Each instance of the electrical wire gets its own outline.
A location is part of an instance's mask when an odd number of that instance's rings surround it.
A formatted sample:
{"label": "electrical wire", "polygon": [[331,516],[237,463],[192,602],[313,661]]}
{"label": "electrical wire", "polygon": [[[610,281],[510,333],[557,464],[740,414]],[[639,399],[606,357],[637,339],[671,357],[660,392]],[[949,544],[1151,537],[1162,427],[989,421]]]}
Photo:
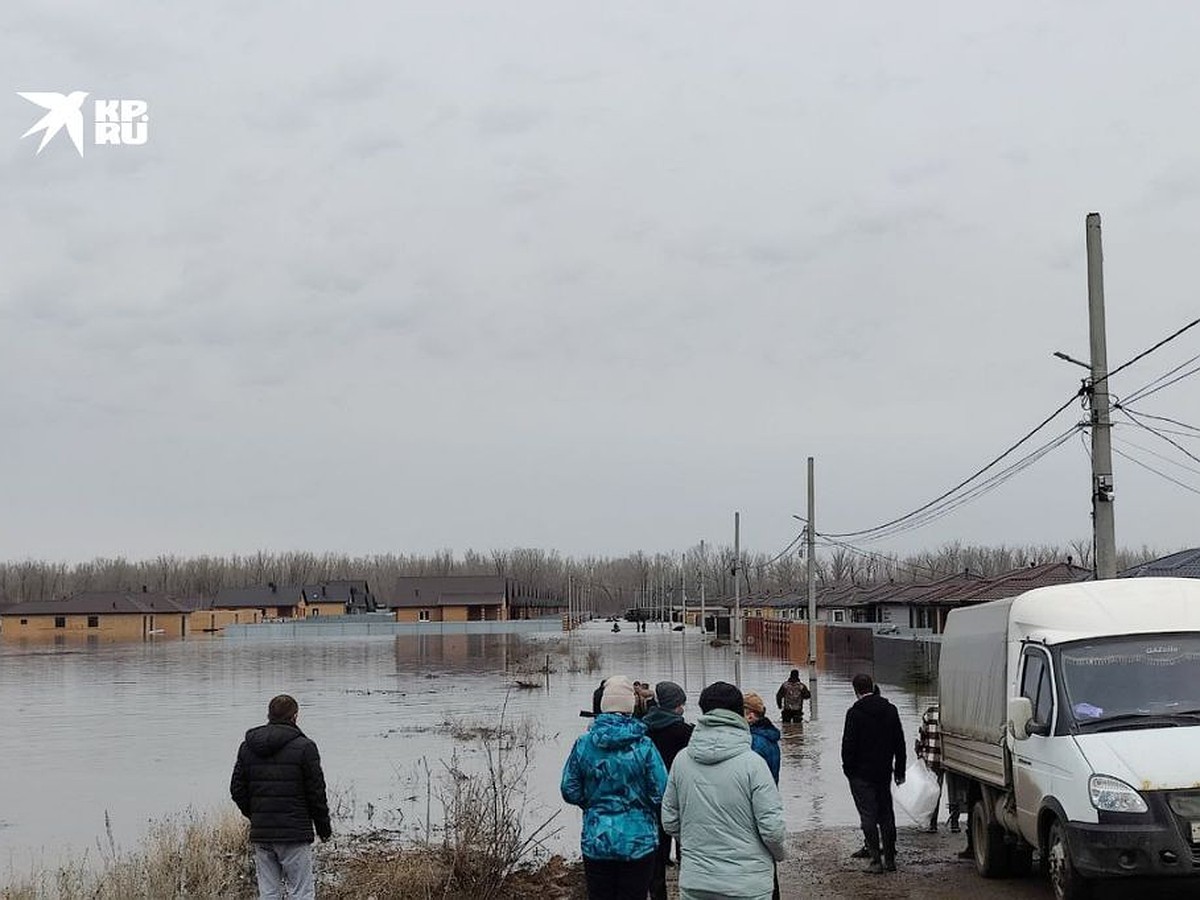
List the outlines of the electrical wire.
{"label": "electrical wire", "polygon": [[871,528],[839,533],[826,533],[826,537],[851,538],[871,535],[905,522],[919,515],[950,497],[992,468],[1012,453],[1064,411],[1084,392],[1081,388],[1064,403],[1018,440],[980,469],[937,497],[910,512]]}
{"label": "electrical wire", "polygon": [[933,567],[923,566],[917,563],[902,563],[897,558],[877,553],[860,548],[843,541],[834,540],[819,534],[815,538],[827,546],[834,546],[842,548],[856,554],[908,572],[914,575],[923,575],[927,574],[935,576],[939,573]]}
{"label": "electrical wire", "polygon": [[1189,451],[1176,441],[1161,432],[1153,427],[1142,422],[1128,409],[1122,407],[1121,412],[1129,418],[1135,424],[1163,440],[1168,442],[1194,461],[1200,462],[1200,458]]}
{"label": "electrical wire", "polygon": [[[922,510],[889,525],[879,527],[860,538],[860,542],[870,542],[896,536],[924,526],[996,489],[1018,474],[1067,441],[1082,426],[1074,424],[1069,428],[978,484],[934,507],[929,504]],[[845,538],[843,534],[819,533],[828,538]]]}
{"label": "electrical wire", "polygon": [[[914,510],[870,528],[824,535],[829,538],[858,538],[864,540],[876,540],[924,525],[954,509],[979,495],[973,494],[974,488],[959,497],[955,495],[1000,463],[1045,427],[1081,396],[1085,398],[1099,386],[1105,384],[1115,375],[1171,342],[1200,323],[1200,318],[1196,318],[1112,370],[1096,381],[1083,387],[1030,431],[985,465],[951,488]],[[1062,442],[1057,438],[1043,452],[1048,452]],[[1074,426],[1065,436],[1059,435],[1064,440],[1080,426]],[[1154,391],[1166,386],[1160,384]],[[1161,377],[1150,384],[1161,381]]]}
{"label": "electrical wire", "polygon": [[1157,475],[1178,486],[1195,494],[1200,495],[1200,489],[1185,483],[1155,468],[1131,455],[1126,453],[1119,449],[1114,447],[1113,452],[1140,467]]}
{"label": "electrical wire", "polygon": [[1119,443],[1160,459],[1169,464],[1195,475],[1200,475],[1200,469],[1195,468],[1161,453],[1127,440],[1115,437],[1114,442]]}
{"label": "electrical wire", "polygon": [[1161,348],[1200,323],[1200,317],[1188,323],[1155,344],[1109,372],[1096,382],[1094,386],[1104,383],[1114,375],[1137,362],[1153,352]]}
{"label": "electrical wire", "polygon": [[1200,359],[1200,353],[1155,379],[1148,384],[1133,392],[1121,402],[1126,404],[1135,402],[1160,390],[1200,370],[1200,366],[1175,379],[1164,384],[1159,384],[1183,368],[1195,362]]}

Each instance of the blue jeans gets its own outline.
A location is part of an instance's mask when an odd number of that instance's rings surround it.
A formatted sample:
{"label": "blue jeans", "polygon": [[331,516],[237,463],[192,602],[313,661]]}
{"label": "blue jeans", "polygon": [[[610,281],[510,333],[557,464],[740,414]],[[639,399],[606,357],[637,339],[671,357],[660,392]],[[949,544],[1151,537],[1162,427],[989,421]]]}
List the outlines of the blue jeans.
{"label": "blue jeans", "polygon": [[[293,900],[315,900],[315,885],[313,869],[313,851],[311,843],[254,843],[255,860],[260,900],[282,900],[285,896]],[[289,893],[284,893],[285,882]]]}

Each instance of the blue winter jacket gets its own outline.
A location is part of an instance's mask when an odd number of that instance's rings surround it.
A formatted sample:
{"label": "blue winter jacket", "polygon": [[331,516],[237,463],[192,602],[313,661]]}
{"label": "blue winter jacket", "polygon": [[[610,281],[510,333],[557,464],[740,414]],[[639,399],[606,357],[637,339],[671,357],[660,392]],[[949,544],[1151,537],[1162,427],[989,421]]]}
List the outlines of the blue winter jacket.
{"label": "blue winter jacket", "polygon": [[629,716],[613,713],[605,713],[595,718],[589,730],[576,740],[562,773],[561,794],[565,802],[581,807],[584,811],[581,844],[582,856],[596,860],[638,860],[658,850],[658,813],[667,779],[667,771],[642,722]]}
{"label": "blue winter jacket", "polygon": [[750,730],[753,751],[762,757],[766,763],[777,786],[779,781],[781,756],[779,745],[781,734],[777,727],[764,716],[750,726]]}

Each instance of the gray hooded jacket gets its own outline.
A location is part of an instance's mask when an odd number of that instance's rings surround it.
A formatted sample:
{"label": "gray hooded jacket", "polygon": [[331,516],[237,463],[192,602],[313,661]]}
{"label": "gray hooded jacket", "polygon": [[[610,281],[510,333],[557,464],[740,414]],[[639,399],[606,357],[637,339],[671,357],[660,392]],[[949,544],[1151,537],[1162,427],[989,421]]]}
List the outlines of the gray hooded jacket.
{"label": "gray hooded jacket", "polygon": [[784,859],[786,831],[779,791],[764,760],[751,750],[751,735],[746,721],[735,713],[718,709],[699,717],[688,747],[676,757],[670,772],[662,805],[662,822],[665,832],[678,836],[684,849],[680,873],[680,889],[685,892],[704,892],[733,898],[770,896],[773,886],[774,861]]}

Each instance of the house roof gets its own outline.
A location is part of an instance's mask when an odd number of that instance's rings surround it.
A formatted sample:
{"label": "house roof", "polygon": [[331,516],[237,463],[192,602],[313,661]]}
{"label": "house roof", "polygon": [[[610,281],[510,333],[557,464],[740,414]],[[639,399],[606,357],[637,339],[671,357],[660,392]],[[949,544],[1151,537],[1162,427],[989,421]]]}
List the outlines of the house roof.
{"label": "house roof", "polygon": [[1086,580],[1093,576],[1090,570],[1065,562],[1056,562],[1031,566],[1008,573],[995,579],[991,579],[972,590],[964,592],[955,599],[966,601],[987,601],[1012,597],[1037,588]]}
{"label": "house roof", "polygon": [[423,576],[399,577],[380,591],[381,604],[392,608],[401,607],[406,608],[457,605],[487,605],[504,603],[509,592],[509,580],[501,576],[488,576],[468,575],[464,576]]}
{"label": "house roof", "polygon": [[304,585],[301,589],[302,597],[309,603],[327,602],[356,603],[366,603],[371,594],[366,580],[335,580],[314,584]]}
{"label": "house roof", "polygon": [[267,585],[229,588],[220,589],[212,602],[213,608],[227,609],[260,608],[275,606],[291,606],[299,603],[302,596],[302,588],[297,585],[277,585],[271,583]]}
{"label": "house roof", "polygon": [[145,614],[181,613],[190,612],[193,608],[176,599],[165,594],[153,592],[99,591],[84,591],[59,600],[45,601],[30,601],[13,605],[0,613],[7,616],[54,615]]}
{"label": "house roof", "polygon": [[1156,576],[1200,578],[1200,547],[1181,551],[1129,568],[1118,574],[1118,577],[1152,577]]}

